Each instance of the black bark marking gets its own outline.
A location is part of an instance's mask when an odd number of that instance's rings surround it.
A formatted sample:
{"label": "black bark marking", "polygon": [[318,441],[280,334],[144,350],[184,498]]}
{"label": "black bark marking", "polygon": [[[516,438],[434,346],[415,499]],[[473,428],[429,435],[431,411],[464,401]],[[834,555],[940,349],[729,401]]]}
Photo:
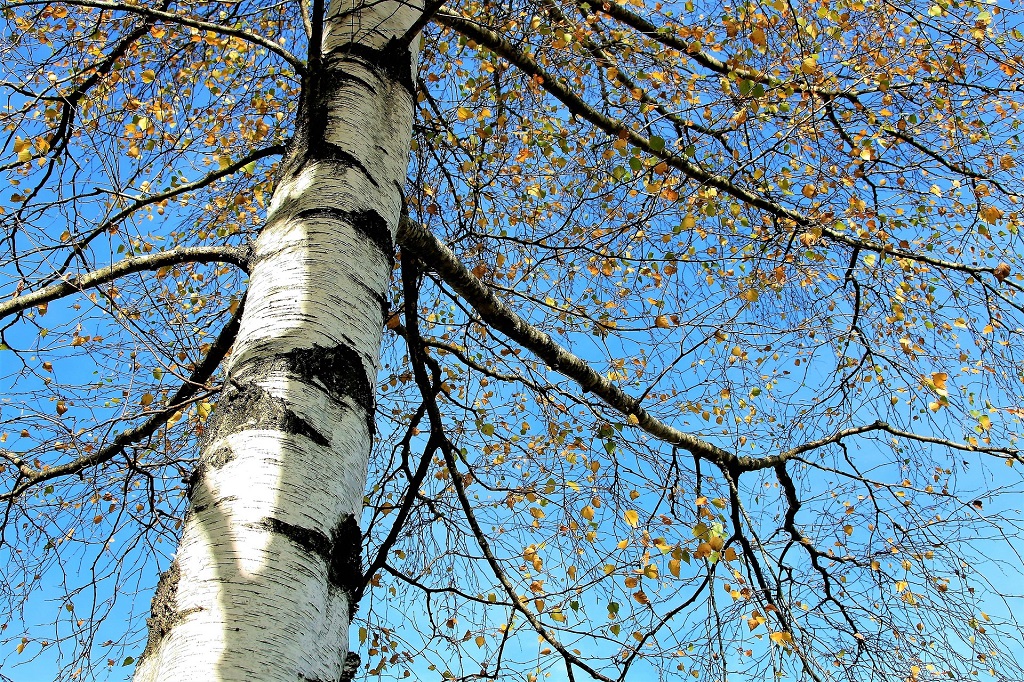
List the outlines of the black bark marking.
{"label": "black bark marking", "polygon": [[318,530],[306,528],[274,518],[268,518],[260,522],[255,526],[287,538],[304,550],[321,558],[328,567],[328,584],[346,593],[350,607],[350,617],[354,616],[357,606],[354,597],[363,582],[361,562],[362,534],[354,515],[347,515],[333,530],[330,537]]}
{"label": "black bark marking", "polygon": [[147,618],[148,638],[146,646],[139,658],[140,662],[156,651],[164,637],[171,631],[174,626],[188,615],[202,610],[201,606],[179,611],[176,602],[176,594],[180,576],[180,569],[176,561],[172,561],[167,570],[161,573],[151,605],[151,616]]}
{"label": "black bark marking", "polygon": [[349,346],[341,344],[330,348],[315,345],[311,347],[292,350],[283,356],[288,363],[289,368],[309,384],[320,383],[335,400],[345,395],[349,397],[368,413],[372,413],[374,405],[373,388],[367,376],[361,356]]}
{"label": "black bark marking", "polygon": [[329,582],[345,592],[349,600],[350,620],[354,615],[359,605],[355,597],[364,581],[361,564],[362,536],[357,520],[354,515],[347,515],[332,532],[332,542],[333,546],[329,566]]}
{"label": "black bark marking", "polygon": [[202,454],[201,461],[211,468],[217,469],[234,460],[237,456],[228,444],[219,444],[218,446],[207,450]]}
{"label": "black bark marking", "polygon": [[361,661],[359,654],[351,651],[350,650],[347,654],[343,665],[341,677],[339,682],[350,682],[354,679],[360,665]]}
{"label": "black bark marking", "polygon": [[341,209],[329,207],[316,207],[302,210],[295,214],[295,219],[326,218],[348,223],[358,232],[374,244],[386,257],[393,258],[394,246],[392,233],[385,219],[376,210],[356,211],[346,211]]}
{"label": "black bark marking", "polygon": [[[383,48],[375,49],[360,43],[350,43],[336,47],[326,55],[325,64],[354,58],[365,63],[384,78],[401,84],[411,95],[415,95],[415,86],[412,69],[412,57],[410,47],[397,38],[392,38]],[[334,71],[334,67],[327,70]]]}
{"label": "black bark marking", "polygon": [[314,161],[332,163],[348,168],[355,168],[373,185],[379,189],[379,185],[362,161],[342,147],[321,138],[316,145],[311,145],[307,153],[307,160]]}
{"label": "black bark marking", "polygon": [[[199,460],[189,476],[185,479],[186,487],[186,497],[191,503],[199,485],[209,469],[219,469],[237,457],[228,444],[221,442],[216,447],[204,449]],[[195,507],[195,511],[202,511],[205,507]],[[191,509],[186,513],[191,513]]]}
{"label": "black bark marking", "polygon": [[363,62],[381,78],[397,82],[415,98],[415,86],[412,69],[412,60],[410,47],[393,38],[383,49],[376,50],[354,42],[341,46],[324,55],[323,68],[308,71],[303,78],[297,127],[295,138],[304,141],[300,154],[301,162],[292,166],[294,172],[298,172],[308,160],[319,158],[325,149],[327,123],[330,99],[344,81],[356,81],[375,94],[377,88],[354,75],[346,73],[340,62],[356,60]]}
{"label": "black bark marking", "polygon": [[332,543],[330,538],[319,530],[304,528],[297,525],[288,523],[275,518],[268,518],[255,525],[272,533],[282,535],[290,540],[303,549],[322,558],[325,562],[329,563],[332,549]]}
{"label": "black bark marking", "polygon": [[[330,445],[329,438],[315,429],[311,424],[289,408],[284,400],[271,395],[258,385],[251,383],[244,384],[232,383],[233,390],[229,389],[223,393],[220,402],[209,419],[206,443],[215,442],[228,435],[251,429],[280,430],[290,434],[304,436],[318,445],[325,447]],[[212,460],[203,459],[206,466],[216,468],[227,463],[230,459],[216,458],[217,450]]]}

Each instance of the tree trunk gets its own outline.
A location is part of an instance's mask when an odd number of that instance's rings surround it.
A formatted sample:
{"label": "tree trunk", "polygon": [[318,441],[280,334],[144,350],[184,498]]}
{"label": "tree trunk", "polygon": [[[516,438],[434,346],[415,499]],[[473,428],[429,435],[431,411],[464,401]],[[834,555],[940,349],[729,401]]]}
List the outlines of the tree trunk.
{"label": "tree trunk", "polygon": [[228,368],[228,382],[204,435],[201,459],[190,486],[190,509],[175,558],[158,585],[149,622],[149,640],[135,674],[135,682],[194,682],[198,680],[335,681],[343,677],[354,591],[361,581],[359,519],[373,431],[374,393],[386,292],[392,267],[394,234],[401,213],[413,118],[416,40],[402,40],[421,14],[416,2],[337,0],[330,5],[321,38],[315,29],[310,56],[294,139],[263,230],[255,246],[244,314]]}

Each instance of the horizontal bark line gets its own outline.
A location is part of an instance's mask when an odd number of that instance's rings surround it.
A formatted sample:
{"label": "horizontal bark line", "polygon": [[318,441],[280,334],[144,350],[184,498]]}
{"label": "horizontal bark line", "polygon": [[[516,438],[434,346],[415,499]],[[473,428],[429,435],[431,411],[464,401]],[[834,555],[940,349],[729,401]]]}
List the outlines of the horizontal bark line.
{"label": "horizontal bark line", "polygon": [[324,140],[319,140],[314,144],[310,144],[306,152],[307,162],[322,162],[333,163],[343,167],[358,170],[374,187],[379,189],[379,184],[362,161],[352,153],[337,144]]}
{"label": "horizontal bark line", "polygon": [[351,211],[330,207],[318,207],[314,208],[303,209],[296,214],[295,218],[301,220],[315,218],[323,218],[341,221],[350,225],[358,232],[376,246],[382,253],[391,259],[394,248],[392,233],[384,217],[375,210]]}
{"label": "horizontal bark line", "polygon": [[[279,430],[292,435],[304,436],[321,447],[330,447],[330,438],[319,431],[305,419],[292,410],[283,399],[273,396],[254,382],[239,383],[233,381],[230,388],[223,393],[221,399],[209,420],[205,437],[208,444],[216,443],[229,435],[252,429]],[[221,458],[220,466],[231,460]],[[213,465],[211,460],[207,465]]]}
{"label": "horizontal bark line", "polygon": [[271,517],[251,525],[284,537],[302,549],[321,558],[328,569],[328,583],[346,594],[349,604],[350,618],[354,613],[358,605],[354,597],[363,581],[361,562],[362,535],[354,515],[348,514],[331,531],[329,536],[321,530],[304,527]]}
{"label": "horizontal bark line", "polygon": [[332,47],[324,56],[324,64],[329,73],[337,71],[340,63],[354,59],[363,62],[384,78],[401,84],[411,95],[415,95],[415,84],[413,76],[412,52],[409,43],[398,38],[393,38],[382,48],[378,49],[359,43],[352,42]]}
{"label": "horizontal bark line", "polygon": [[[268,227],[292,221],[322,220],[343,223],[349,226],[357,233],[375,246],[387,261],[393,262],[394,254],[394,242],[393,233],[386,219],[380,212],[374,209],[358,210],[348,210],[336,207],[322,206],[299,208],[297,200],[286,200],[275,210]],[[249,260],[250,268],[275,254],[272,251],[252,255]],[[372,292],[375,299],[383,300],[381,292]],[[307,239],[297,243],[308,243]]]}
{"label": "horizontal bark line", "polygon": [[[372,412],[375,404],[373,385],[367,372],[367,367],[358,351],[346,344],[341,343],[331,347],[316,345],[304,348],[294,348],[285,352],[242,361],[241,366],[232,366],[231,371],[231,383],[237,386],[251,386],[273,373],[291,375],[307,385],[321,388],[336,404],[343,404],[345,398],[351,399],[362,409]],[[225,392],[229,398],[233,394]]]}

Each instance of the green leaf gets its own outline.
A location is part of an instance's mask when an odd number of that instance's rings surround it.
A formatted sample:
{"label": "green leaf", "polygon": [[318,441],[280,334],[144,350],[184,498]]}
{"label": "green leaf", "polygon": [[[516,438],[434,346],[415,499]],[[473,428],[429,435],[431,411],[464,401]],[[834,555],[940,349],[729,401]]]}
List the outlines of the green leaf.
{"label": "green leaf", "polygon": [[651,149],[656,152],[660,152],[665,148],[666,144],[665,140],[663,138],[656,136],[651,136],[649,140],[650,145]]}

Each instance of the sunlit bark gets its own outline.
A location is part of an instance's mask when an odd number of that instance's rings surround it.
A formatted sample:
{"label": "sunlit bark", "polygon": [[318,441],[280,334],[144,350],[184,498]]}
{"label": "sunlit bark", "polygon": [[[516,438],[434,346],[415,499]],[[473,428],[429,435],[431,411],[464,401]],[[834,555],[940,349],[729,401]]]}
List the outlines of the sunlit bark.
{"label": "sunlit bark", "polygon": [[149,641],[135,676],[135,681],[254,680],[339,680],[343,675],[354,591],[361,581],[359,518],[373,429],[373,385],[378,366],[384,296],[392,266],[394,233],[401,213],[412,126],[415,43],[407,34],[420,15],[414,3],[376,2],[364,7],[340,0],[328,8],[320,54],[311,54],[295,138],[264,229],[254,249],[246,308],[228,367],[229,381],[205,433],[202,458],[190,486],[191,509],[175,559],[162,578],[153,602]]}

